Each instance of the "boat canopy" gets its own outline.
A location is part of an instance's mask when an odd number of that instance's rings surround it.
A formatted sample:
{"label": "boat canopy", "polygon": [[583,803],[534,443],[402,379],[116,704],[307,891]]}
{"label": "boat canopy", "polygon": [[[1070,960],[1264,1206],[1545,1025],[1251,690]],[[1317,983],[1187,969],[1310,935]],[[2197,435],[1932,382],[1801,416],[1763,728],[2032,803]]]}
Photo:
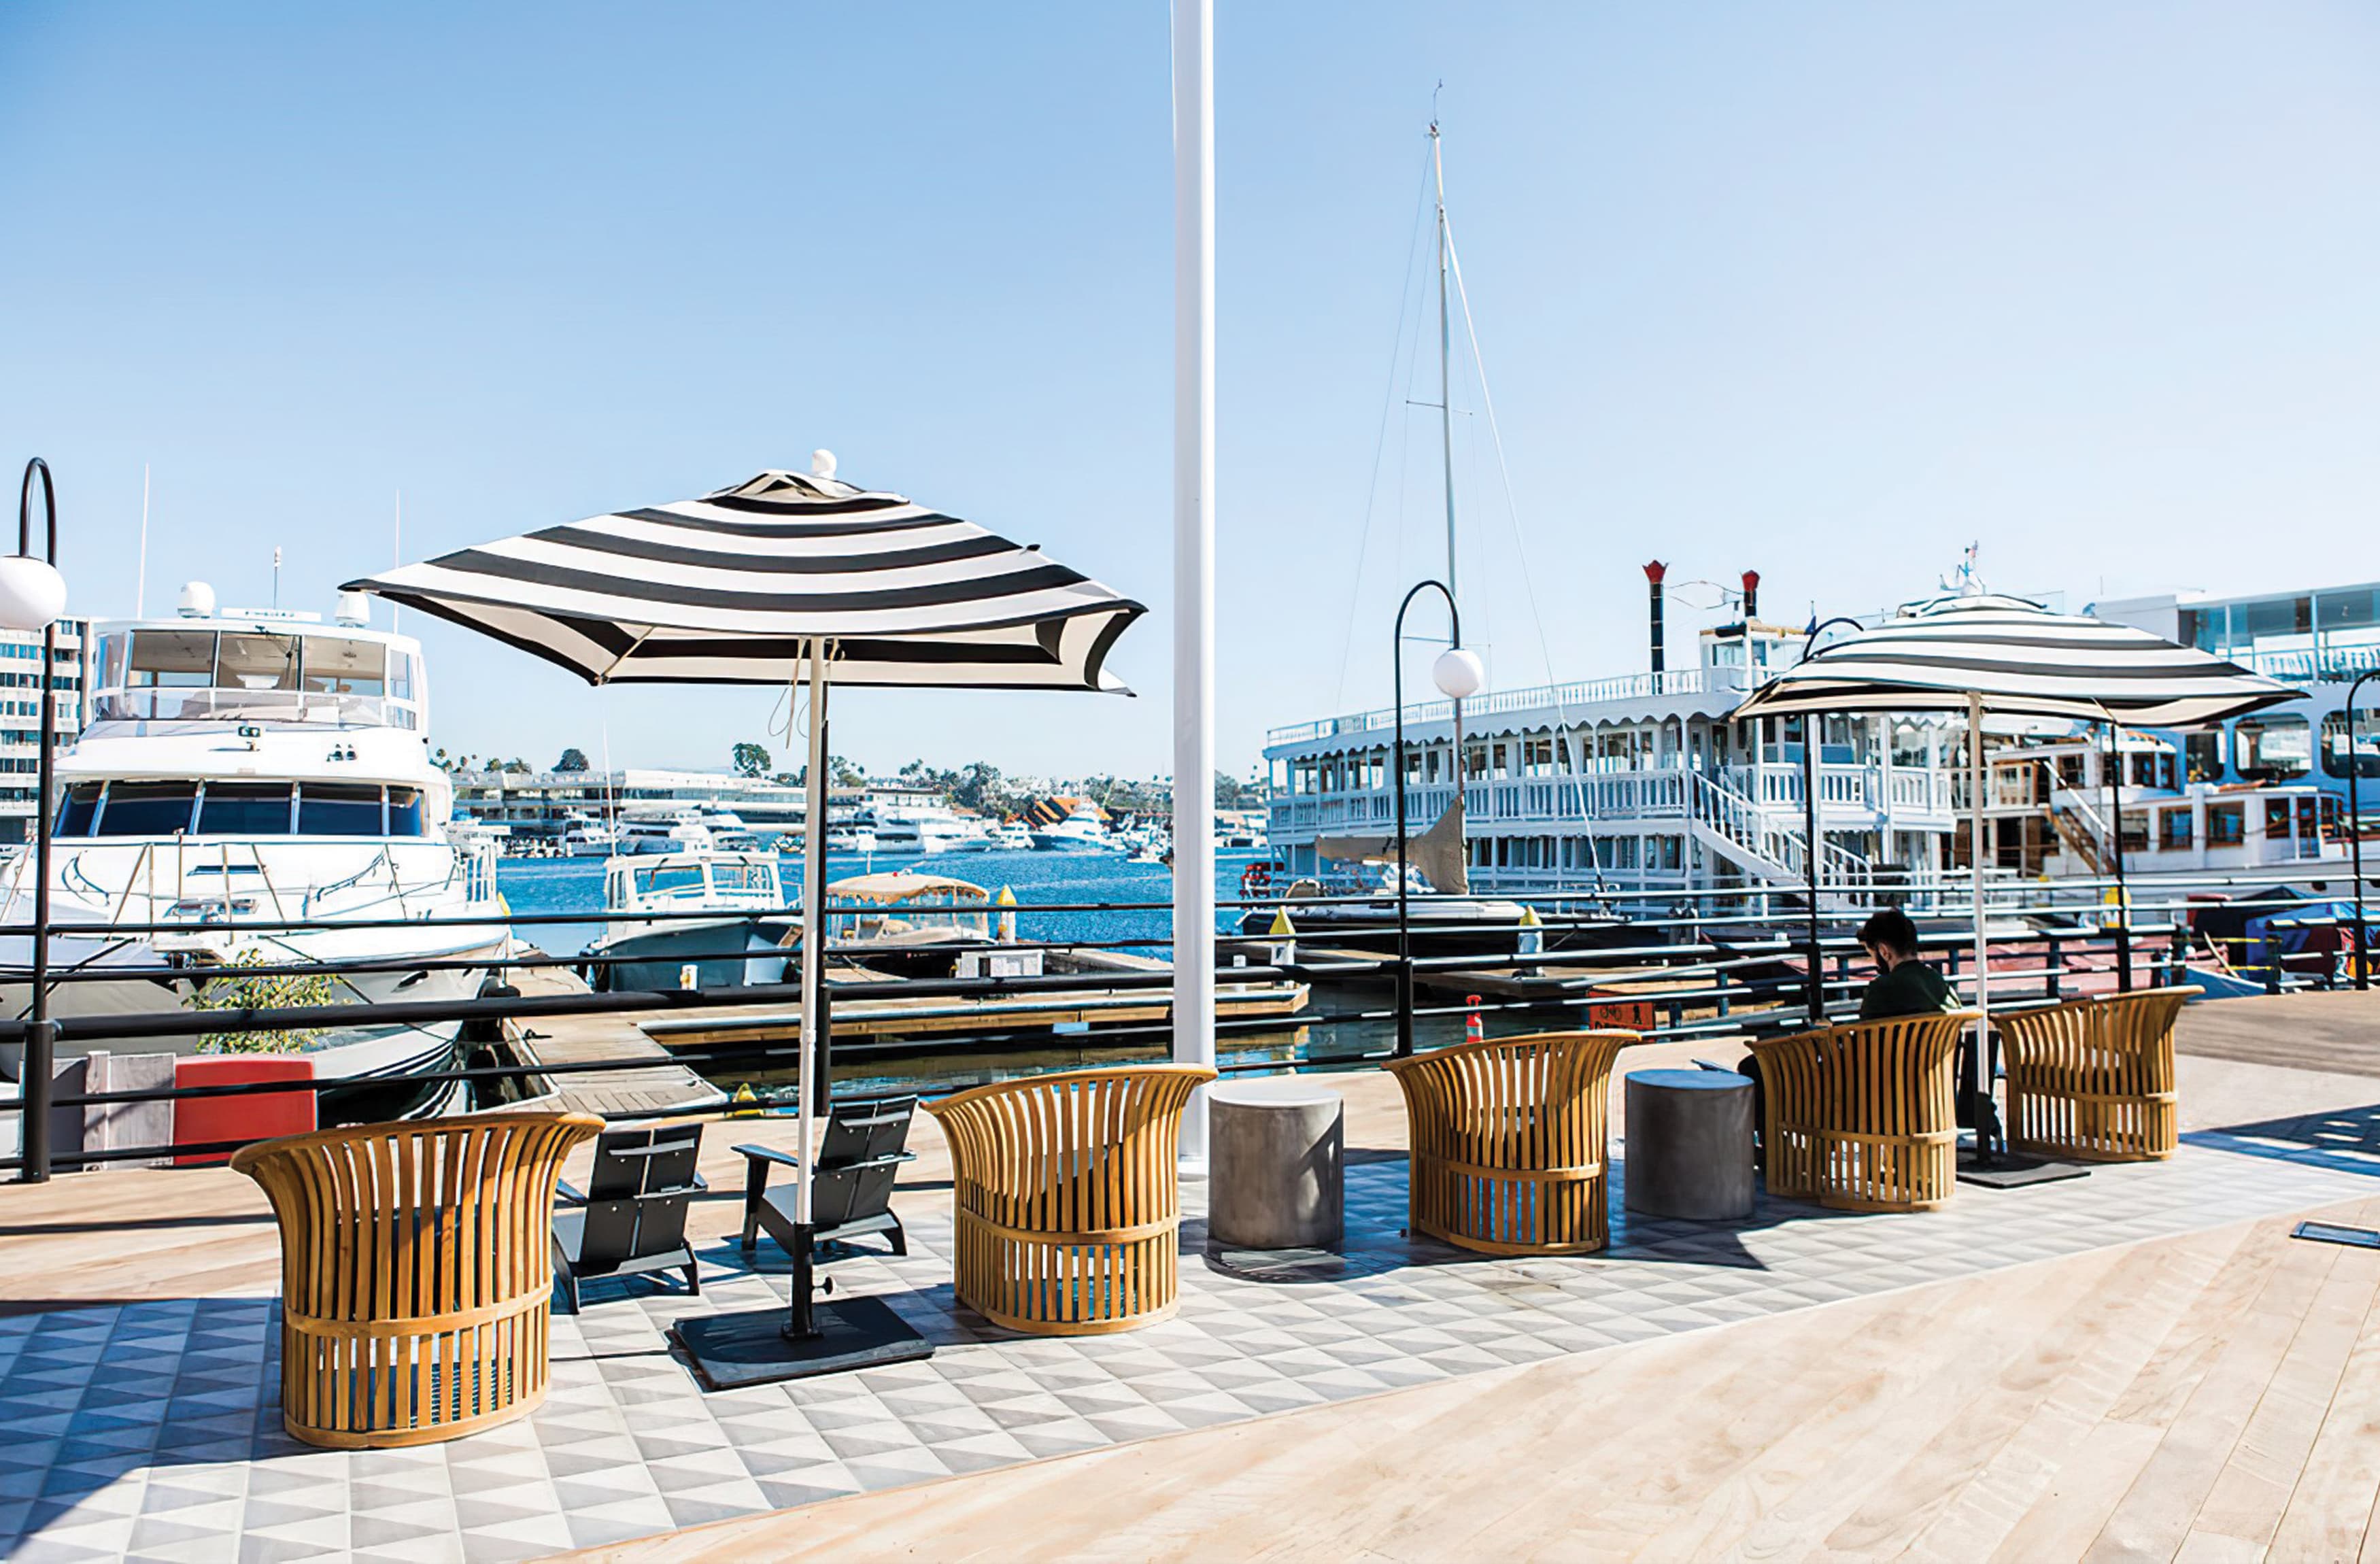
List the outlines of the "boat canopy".
{"label": "boat canopy", "polygon": [[917,904],[977,906],[989,904],[991,896],[982,887],[951,877],[905,870],[864,874],[832,882],[828,887],[829,901],[864,902],[883,905]]}

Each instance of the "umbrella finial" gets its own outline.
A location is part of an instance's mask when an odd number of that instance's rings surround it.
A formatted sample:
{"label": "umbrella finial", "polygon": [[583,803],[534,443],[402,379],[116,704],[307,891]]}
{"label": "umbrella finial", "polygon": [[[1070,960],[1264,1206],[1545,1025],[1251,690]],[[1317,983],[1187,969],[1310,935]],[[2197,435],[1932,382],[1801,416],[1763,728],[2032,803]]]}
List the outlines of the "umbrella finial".
{"label": "umbrella finial", "polygon": [[814,476],[823,479],[832,479],[835,476],[837,464],[833,452],[823,448],[813,450],[811,457],[811,471]]}

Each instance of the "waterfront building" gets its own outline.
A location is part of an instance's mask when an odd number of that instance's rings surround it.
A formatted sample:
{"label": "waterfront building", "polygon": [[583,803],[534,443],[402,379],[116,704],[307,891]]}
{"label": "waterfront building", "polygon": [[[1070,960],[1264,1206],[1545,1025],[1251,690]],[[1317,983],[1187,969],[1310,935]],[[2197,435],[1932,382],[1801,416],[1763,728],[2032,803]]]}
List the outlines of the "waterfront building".
{"label": "waterfront building", "polygon": [[[652,815],[678,806],[704,806],[732,811],[752,827],[797,830],[805,817],[805,794],[798,784],[725,772],[626,768],[611,770],[530,771],[460,770],[454,773],[456,813],[478,820],[509,826],[516,838],[559,837],[576,818],[612,815]],[[860,788],[834,788],[830,796],[830,818],[840,820],[856,814],[864,799]]]}
{"label": "waterfront building", "polygon": [[[30,840],[38,782],[42,637],[42,632],[0,631],[0,843],[21,843]],[[88,620],[63,618],[57,622],[54,660],[48,671],[54,695],[52,727],[60,751],[71,744],[83,728]]]}

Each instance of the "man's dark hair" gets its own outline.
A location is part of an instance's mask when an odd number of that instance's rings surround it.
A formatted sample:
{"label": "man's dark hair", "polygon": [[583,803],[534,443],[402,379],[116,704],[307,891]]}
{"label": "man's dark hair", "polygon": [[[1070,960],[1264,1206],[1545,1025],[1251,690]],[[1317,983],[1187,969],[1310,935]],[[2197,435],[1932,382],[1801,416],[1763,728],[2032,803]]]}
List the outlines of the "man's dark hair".
{"label": "man's dark hair", "polygon": [[1871,915],[1857,931],[1857,938],[1862,944],[1889,952],[1900,958],[1914,958],[1919,952],[1919,937],[1916,927],[1909,917],[1898,908],[1888,907]]}

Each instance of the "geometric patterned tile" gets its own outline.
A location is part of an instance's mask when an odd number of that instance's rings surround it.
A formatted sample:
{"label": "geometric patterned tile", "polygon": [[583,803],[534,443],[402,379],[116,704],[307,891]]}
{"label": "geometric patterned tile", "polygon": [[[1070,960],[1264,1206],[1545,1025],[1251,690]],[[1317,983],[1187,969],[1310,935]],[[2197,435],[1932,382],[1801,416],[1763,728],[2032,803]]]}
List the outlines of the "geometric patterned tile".
{"label": "geometric patterned tile", "polygon": [[880,1294],[938,1345],[930,1361],[710,1396],[666,1348],[667,1327],[686,1315],[783,1304],[784,1263],[770,1250],[753,1266],[730,1243],[708,1252],[699,1298],[621,1283],[589,1288],[586,1314],[554,1318],[549,1399],[528,1420],[463,1441],[407,1450],[322,1452],[295,1444],[278,1427],[276,1300],[220,1297],[0,1317],[0,1558],[510,1560],[1224,1423],[1829,1303],[2048,1257],[2308,1207],[2365,1193],[2380,1169],[2380,1109],[2193,1135],[2170,1163],[2102,1168],[2087,1179],[2000,1193],[1964,1187],[1944,1212],[1853,1218],[1764,1199],[1750,1222],[1733,1228],[1630,1218],[1621,1205],[1624,1158],[1614,1168],[1612,1247],[1596,1257],[1492,1260],[1405,1239],[1405,1169],[1389,1159],[1347,1168],[1347,1261],[1330,1279],[1255,1279],[1204,1264],[1203,1187],[1186,1186],[1182,1302],[1174,1318],[1124,1337],[1017,1340],[955,1308],[950,1290],[948,1207],[910,1209],[908,1257],[858,1257],[834,1265],[838,1295]]}

